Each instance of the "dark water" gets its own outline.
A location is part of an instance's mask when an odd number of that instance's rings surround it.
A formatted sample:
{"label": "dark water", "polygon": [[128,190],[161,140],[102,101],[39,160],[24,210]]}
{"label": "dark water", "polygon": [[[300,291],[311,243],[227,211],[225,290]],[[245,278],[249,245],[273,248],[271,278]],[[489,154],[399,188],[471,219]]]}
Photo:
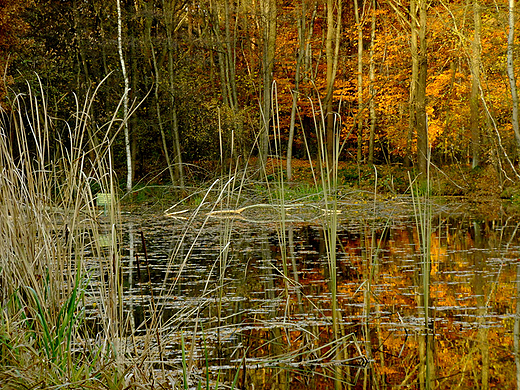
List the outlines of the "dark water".
{"label": "dark water", "polygon": [[218,373],[222,382],[236,380],[238,388],[332,388],[335,376],[345,388],[419,388],[425,377],[426,358],[433,386],[440,388],[479,388],[483,383],[504,388],[516,388],[514,330],[518,296],[517,283],[520,268],[518,223],[508,219],[482,220],[463,210],[446,207],[434,210],[431,219],[431,235],[428,319],[425,319],[423,282],[425,270],[420,238],[414,217],[406,214],[389,217],[380,211],[366,217],[345,213],[338,217],[337,268],[336,272],[338,324],[333,327],[330,267],[323,227],[319,220],[285,224],[210,217],[203,214],[189,222],[164,216],[129,216],[125,219],[124,262],[124,309],[133,326],[134,340],[144,340],[148,328],[160,328],[160,338],[153,338],[150,356],[158,369],[178,371],[182,364],[182,348],[186,353],[184,360],[190,363],[190,384],[205,383],[208,369],[213,387]]}

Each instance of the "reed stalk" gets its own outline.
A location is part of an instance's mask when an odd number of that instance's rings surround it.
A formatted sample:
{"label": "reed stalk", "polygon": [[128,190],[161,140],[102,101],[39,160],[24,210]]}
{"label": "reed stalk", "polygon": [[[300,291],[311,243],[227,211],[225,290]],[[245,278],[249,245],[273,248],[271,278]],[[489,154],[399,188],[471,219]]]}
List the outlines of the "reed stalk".
{"label": "reed stalk", "polygon": [[[97,90],[87,95],[83,104],[76,100],[76,111],[67,122],[52,119],[48,111],[44,89],[28,89],[27,93],[14,95],[10,101],[11,112],[2,112],[3,120],[0,125],[0,308],[3,314],[0,323],[0,337],[3,341],[4,351],[11,350],[15,353],[3,354],[0,362],[3,382],[30,389],[42,382],[50,386],[77,386],[96,387],[118,382],[123,370],[121,346],[115,344],[121,332],[121,292],[119,280],[120,274],[117,223],[119,214],[110,155],[110,144],[118,126],[114,121],[107,123],[105,136],[97,143],[87,129],[91,125],[89,115]],[[114,200],[109,207],[108,214],[101,224],[95,202],[95,190],[111,194]],[[93,334],[85,320],[92,308],[105,314],[106,320],[99,335]],[[110,224],[111,240],[108,251],[101,247],[102,225]],[[93,287],[93,281],[108,273],[108,284],[114,288],[97,291]],[[97,339],[113,340],[113,345],[90,342]]]}
{"label": "reed stalk", "polygon": [[421,267],[420,274],[420,298],[419,305],[423,320],[423,327],[419,336],[419,350],[421,366],[419,373],[420,387],[429,390],[434,386],[435,376],[433,354],[434,331],[430,316],[430,312],[429,308],[430,304],[431,254],[432,220],[432,212],[430,195],[431,191],[430,184],[430,156],[428,156],[427,171],[427,177],[421,180],[424,184],[423,193],[421,195],[416,183],[410,179],[410,185],[418,234],[420,245],[420,263]]}
{"label": "reed stalk", "polygon": [[[318,135],[318,142],[320,146],[319,153],[319,160],[321,183],[323,191],[323,196],[325,213],[323,229],[324,233],[330,280],[329,285],[331,297],[331,315],[333,334],[336,341],[340,340],[340,325],[341,315],[338,308],[337,285],[337,258],[336,254],[337,248],[338,204],[338,170],[340,146],[339,137],[340,126],[339,117],[334,116],[332,157],[328,155],[327,147],[326,130],[327,127],[323,109],[320,109],[321,119],[319,126],[315,123]],[[337,344],[336,349],[334,377],[335,387],[338,390],[342,388],[343,377],[340,363],[341,359],[341,348]]]}

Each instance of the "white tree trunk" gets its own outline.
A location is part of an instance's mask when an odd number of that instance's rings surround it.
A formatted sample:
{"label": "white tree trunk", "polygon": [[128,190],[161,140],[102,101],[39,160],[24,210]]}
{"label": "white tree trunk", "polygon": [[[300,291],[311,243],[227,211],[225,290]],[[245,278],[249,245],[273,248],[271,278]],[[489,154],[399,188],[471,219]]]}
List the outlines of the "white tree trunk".
{"label": "white tree trunk", "polygon": [[124,83],[123,110],[125,144],[125,148],[127,159],[127,181],[126,186],[127,192],[130,192],[132,188],[132,157],[131,153],[128,120],[128,106],[129,82],[124,59],[122,45],[122,26],[121,7],[120,0],[117,0],[118,26],[118,48]]}

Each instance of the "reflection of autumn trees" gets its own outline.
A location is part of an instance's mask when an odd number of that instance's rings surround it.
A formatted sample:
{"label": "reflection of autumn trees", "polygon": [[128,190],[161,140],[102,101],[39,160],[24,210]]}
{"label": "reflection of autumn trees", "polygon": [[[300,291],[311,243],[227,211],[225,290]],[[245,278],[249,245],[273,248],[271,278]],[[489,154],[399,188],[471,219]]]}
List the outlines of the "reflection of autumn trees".
{"label": "reflection of autumn trees", "polygon": [[[513,346],[513,315],[516,304],[511,298],[516,294],[516,268],[511,259],[514,255],[513,250],[504,251],[515,227],[500,226],[497,222],[482,223],[476,222],[467,227],[448,218],[438,219],[432,234],[431,313],[435,341],[434,360],[437,386],[441,388],[453,388],[459,385],[463,388],[502,386],[513,386],[513,377],[504,373],[514,371]],[[343,328],[346,333],[354,332],[362,344],[363,286],[366,276],[364,271],[363,250],[378,255],[377,276],[372,278],[371,289],[370,332],[371,380],[380,382],[384,376],[387,386],[415,386],[418,376],[418,337],[422,325],[417,305],[416,273],[420,270],[417,250],[419,243],[415,229],[396,223],[388,231],[379,230],[362,234],[358,227],[351,226],[340,232],[338,247],[338,304],[342,314]],[[317,241],[314,245],[299,245],[295,237],[298,274],[305,311],[317,314],[308,316],[310,337],[304,338],[304,332],[293,330],[286,334],[290,341],[288,348],[298,349],[311,340],[315,348],[332,340],[332,330],[323,314],[330,316],[328,273],[317,259],[321,250]],[[296,323],[302,320],[294,294],[290,317]],[[369,243],[377,243],[380,252],[370,251]],[[320,356],[327,356],[327,350],[319,350]],[[318,229],[309,233],[319,236]]]}

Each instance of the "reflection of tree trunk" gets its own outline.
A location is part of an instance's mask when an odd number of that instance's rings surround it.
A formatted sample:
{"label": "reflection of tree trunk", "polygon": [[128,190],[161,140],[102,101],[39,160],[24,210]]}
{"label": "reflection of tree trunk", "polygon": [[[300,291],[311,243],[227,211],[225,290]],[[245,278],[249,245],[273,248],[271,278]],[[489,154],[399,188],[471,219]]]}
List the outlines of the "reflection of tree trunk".
{"label": "reflection of tree trunk", "polygon": [[517,390],[520,390],[520,264],[518,264],[516,271],[516,306],[514,326],[514,348],[516,371],[516,378]]}
{"label": "reflection of tree trunk", "polygon": [[[418,344],[419,364],[420,366],[418,375],[420,387],[421,390],[425,390],[426,389],[425,380],[425,373],[424,369],[425,365],[426,352],[425,337],[422,331],[421,332],[418,336]],[[421,301],[419,298],[419,305]]]}
{"label": "reflection of tree trunk", "polygon": [[[264,266],[262,267],[266,272],[265,277],[266,283],[265,285],[266,299],[270,306],[268,313],[269,320],[273,320],[278,314],[278,308],[276,303],[275,286],[274,276],[277,272],[274,267],[271,261],[270,252],[268,244],[268,239],[266,231],[264,229],[262,240],[262,259]],[[271,331],[272,337],[271,346],[272,344],[272,356],[283,356],[286,352],[286,348],[283,340],[281,328],[277,326],[274,326]],[[289,382],[287,376],[288,372],[280,363],[277,377],[276,378],[278,382],[276,386],[277,389],[284,389],[288,388]]]}
{"label": "reflection of tree trunk", "polygon": [[[474,283],[475,289],[474,293],[476,297],[477,305],[476,315],[478,328],[477,338],[481,355],[481,384],[480,389],[485,390],[489,389],[489,370],[490,368],[489,353],[488,330],[485,322],[485,318],[487,313],[486,291],[484,289],[485,281],[483,276],[484,274],[485,260],[480,251],[475,251],[475,274]],[[475,237],[475,248],[483,248],[483,242],[479,223],[473,222]]]}
{"label": "reflection of tree trunk", "polygon": [[[371,267],[371,253],[375,243],[374,236],[375,232],[372,232],[371,238],[371,242],[368,246],[367,243],[368,239],[366,229],[361,234],[360,239],[362,243],[363,273],[363,280],[364,284],[363,295],[363,312],[362,316],[363,320],[363,327],[365,350],[366,358],[370,361],[372,361],[372,355],[371,350],[372,350],[370,329],[369,322],[370,317],[371,291],[371,276],[372,272]],[[371,388],[369,381],[370,379],[368,370],[364,370],[364,374],[363,389]]]}
{"label": "reflection of tree trunk", "polygon": [[[435,364],[434,360],[435,344],[433,328],[433,321],[428,318],[428,323],[423,325],[423,327],[419,329],[418,342],[419,368],[419,381],[421,390],[428,390],[434,388],[435,380]],[[417,303],[420,307],[420,314],[424,319],[428,316],[424,313],[428,312],[426,306],[428,304],[422,292],[417,298]],[[421,274],[418,280],[421,284],[425,282],[423,277]]]}
{"label": "reflection of tree trunk", "polygon": [[[385,365],[384,344],[384,339],[381,326],[382,321],[381,316],[377,316],[376,321],[376,329],[378,341],[379,351],[379,365],[381,369],[381,372],[379,376],[379,388],[384,390],[386,387],[386,377],[384,369]],[[374,251],[374,255],[372,256],[373,262],[373,266],[374,284],[375,286],[379,285],[379,254],[380,246]],[[375,299],[375,313],[382,313],[381,303],[381,299]],[[383,231],[383,235],[387,232]]]}
{"label": "reflection of tree trunk", "polygon": [[[423,326],[419,330],[418,340],[419,368],[419,381],[421,390],[428,390],[434,387],[434,367],[433,363],[434,345],[433,329],[430,329],[431,321],[429,317],[429,312],[428,308],[429,304],[429,295],[427,291],[429,287],[429,275],[425,275],[424,272],[426,267],[423,266],[421,271],[417,278],[419,286],[420,294],[417,295],[417,303],[419,308],[420,316],[424,319]],[[421,260],[424,261],[424,255]]]}
{"label": "reflection of tree trunk", "polygon": [[289,252],[289,256],[291,260],[293,274],[293,278],[295,282],[295,287],[297,298],[299,313],[303,313],[303,306],[301,297],[301,293],[298,275],[298,271],[296,261],[294,246],[294,228],[292,224],[288,226],[288,238]]}
{"label": "reflection of tree trunk", "polygon": [[423,197],[419,202],[417,221],[417,227],[420,249],[419,251],[420,267],[417,267],[417,277],[419,293],[416,298],[420,316],[422,317],[423,325],[419,330],[418,341],[418,349],[420,365],[419,368],[419,376],[420,388],[426,390],[434,388],[435,380],[434,349],[434,331],[433,326],[434,322],[430,317],[430,311],[431,301],[430,297],[431,257],[431,241],[432,237],[431,216],[431,211],[427,197]]}
{"label": "reflection of tree trunk", "polygon": [[470,113],[470,125],[472,141],[472,167],[474,168],[480,165],[480,142],[479,119],[479,93],[480,61],[480,43],[481,25],[480,6],[477,0],[473,0],[474,24],[474,38],[472,43],[471,66],[471,80]]}
{"label": "reflection of tree trunk", "polygon": [[[133,272],[135,251],[134,244],[134,230],[133,223],[129,221],[128,225],[129,243],[129,250],[128,257],[129,255],[128,272],[128,288],[131,292],[133,288]],[[130,294],[128,303],[129,307],[129,321],[131,334],[134,335],[135,333],[135,328],[134,307],[133,294]]]}
{"label": "reflection of tree trunk", "polygon": [[[425,344],[424,329],[420,328],[417,331],[417,342],[418,346],[417,351],[417,357],[419,362],[418,371],[418,381],[420,390],[425,390],[425,369],[424,371],[425,363],[426,349]],[[414,296],[418,312],[417,314],[419,319],[423,314],[422,309],[424,302],[423,295],[421,294],[423,279],[422,277],[420,264],[414,267],[413,284],[415,289]],[[420,244],[416,241],[420,239],[420,232],[419,227],[415,227],[419,237],[417,238],[414,233],[412,228],[408,228],[408,236],[410,240],[410,247],[412,250],[412,256],[420,261],[422,261]]]}

